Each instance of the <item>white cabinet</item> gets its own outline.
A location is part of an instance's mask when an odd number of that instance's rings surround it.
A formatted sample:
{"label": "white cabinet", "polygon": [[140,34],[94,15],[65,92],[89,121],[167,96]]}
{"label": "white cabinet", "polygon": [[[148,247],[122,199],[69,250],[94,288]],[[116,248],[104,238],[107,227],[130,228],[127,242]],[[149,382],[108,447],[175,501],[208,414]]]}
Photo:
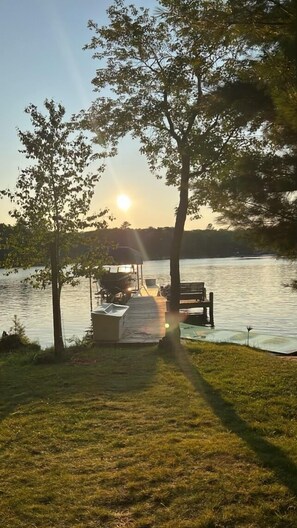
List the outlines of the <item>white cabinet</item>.
{"label": "white cabinet", "polygon": [[103,303],[91,312],[93,328],[93,335],[94,341],[100,342],[117,341],[121,338],[125,321],[126,314],[129,306],[110,303]]}

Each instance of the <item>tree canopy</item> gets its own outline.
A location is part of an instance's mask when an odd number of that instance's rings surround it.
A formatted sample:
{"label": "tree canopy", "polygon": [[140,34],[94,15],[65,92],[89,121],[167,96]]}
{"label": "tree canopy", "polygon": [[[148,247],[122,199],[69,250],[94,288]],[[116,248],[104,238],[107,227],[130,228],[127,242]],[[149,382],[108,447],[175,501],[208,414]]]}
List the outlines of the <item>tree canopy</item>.
{"label": "tree canopy", "polygon": [[[213,209],[221,213],[222,219],[234,226],[249,229],[252,237],[264,246],[285,255],[296,258],[297,254],[297,240],[296,236],[297,222],[297,47],[297,0],[279,2],[275,1],[246,0],[242,2],[231,1],[227,2],[229,8],[229,20],[230,29],[241,41],[246,43],[246,54],[247,68],[240,73],[240,85],[245,87],[242,93],[242,108],[250,117],[249,142],[237,152],[221,172],[220,176],[207,187],[204,191]],[[261,112],[257,107],[253,98],[256,89],[262,95]],[[231,88],[238,93],[239,84],[235,82]]]}

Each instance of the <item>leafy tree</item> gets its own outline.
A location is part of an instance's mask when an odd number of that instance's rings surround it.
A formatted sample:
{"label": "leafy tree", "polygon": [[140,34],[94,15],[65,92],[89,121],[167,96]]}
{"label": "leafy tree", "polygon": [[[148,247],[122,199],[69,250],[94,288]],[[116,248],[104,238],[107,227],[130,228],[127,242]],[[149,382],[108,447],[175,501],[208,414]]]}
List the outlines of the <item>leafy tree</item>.
{"label": "leafy tree", "polygon": [[[96,75],[93,81],[99,96],[85,116],[87,124],[96,134],[98,143],[109,150],[109,154],[115,154],[119,140],[129,133],[140,140],[141,152],[146,155],[151,169],[157,176],[165,175],[167,185],[178,187],[179,195],[170,259],[171,291],[171,312],[176,313],[179,308],[180,279],[179,258],[185,222],[189,209],[189,199],[191,188],[199,189],[200,182],[207,179],[218,171],[220,167],[245,140],[245,136],[241,133],[246,123],[246,117],[239,113],[233,101],[224,105],[220,90],[235,74],[243,51],[237,41],[234,46],[227,34],[221,31],[221,27],[204,23],[209,7],[207,2],[197,2],[196,31],[185,31],[191,20],[191,2],[184,0],[172,2],[160,1],[160,13],[152,16],[148,9],[125,6],[123,0],[116,0],[108,10],[109,26],[101,27],[91,20],[88,25],[95,34],[87,48],[94,51],[94,57],[99,63]],[[195,209],[206,200],[202,196],[200,202],[195,202]],[[222,5],[221,1],[211,3]]]}
{"label": "leafy tree", "polygon": [[233,31],[237,32],[241,39],[246,41],[250,48],[259,85],[263,87],[269,94],[272,100],[278,124],[283,123],[297,131],[297,7],[297,0],[247,0],[241,1],[229,0],[229,4],[232,18]]}
{"label": "leafy tree", "polygon": [[[230,0],[223,22],[242,43],[246,43],[245,53],[248,67],[241,72],[240,82],[234,82],[223,90],[226,98],[240,95],[242,111],[249,115],[250,128],[249,133],[250,141],[241,148],[220,173],[220,177],[205,186],[204,193],[213,208],[221,213],[222,220],[236,227],[248,229],[250,235],[257,244],[291,257],[297,258],[297,241],[296,237],[297,219],[297,90],[297,0],[274,1],[262,0],[248,0],[240,1]],[[256,89],[258,93],[258,101],[261,105],[261,112],[256,102],[251,113],[251,99]]]}
{"label": "leafy tree", "polygon": [[75,285],[81,276],[87,276],[99,269],[103,252],[103,247],[87,251],[79,258],[70,257],[70,249],[82,242],[87,247],[86,235],[82,238],[83,231],[92,228],[100,229],[106,226],[105,216],[108,210],[101,211],[97,214],[88,214],[94,191],[94,186],[99,181],[102,166],[96,174],[87,173],[86,169],[90,162],[92,151],[90,144],[82,134],[77,132],[75,122],[65,122],[65,108],[51,100],[46,100],[44,104],[47,114],[43,115],[32,103],[24,110],[30,117],[33,131],[17,131],[24,148],[21,152],[33,163],[22,169],[18,177],[14,191],[8,190],[1,191],[2,196],[8,196],[13,204],[10,216],[16,223],[6,242],[8,253],[3,265],[8,268],[28,267],[40,265],[44,266],[31,275],[30,281],[33,286],[43,288],[49,283],[52,287],[54,336],[55,351],[58,356],[63,350],[60,300],[62,285],[67,284]]}
{"label": "leafy tree", "polygon": [[203,3],[205,11],[204,24],[213,31],[227,34],[230,42],[240,44],[244,57],[248,62],[249,68],[244,70],[245,75],[240,79],[251,85],[256,83],[259,89],[264,89],[271,99],[277,116],[282,121],[286,121],[295,131],[297,127],[297,0],[228,0],[222,2],[211,0],[192,0],[188,2],[184,0],[163,0],[162,4],[167,5],[167,13],[171,12],[173,16],[181,22],[186,15],[185,29],[184,34],[199,32],[201,23],[198,17]]}
{"label": "leafy tree", "polygon": [[120,227],[120,229],[128,229],[132,226],[131,225],[128,221],[124,221]]}

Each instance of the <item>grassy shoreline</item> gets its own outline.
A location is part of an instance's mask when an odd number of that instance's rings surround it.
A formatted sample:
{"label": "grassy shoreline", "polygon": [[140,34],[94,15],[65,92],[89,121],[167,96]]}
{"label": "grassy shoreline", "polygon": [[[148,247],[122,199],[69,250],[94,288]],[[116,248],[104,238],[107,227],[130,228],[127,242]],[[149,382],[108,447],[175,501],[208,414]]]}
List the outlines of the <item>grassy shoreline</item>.
{"label": "grassy shoreline", "polygon": [[101,349],[73,352],[65,363],[48,365],[33,365],[28,354],[1,354],[0,359],[1,393],[1,425],[0,504],[3,528],[123,528],[140,528],[293,527],[297,527],[297,363],[245,347],[202,343],[189,345],[176,353],[161,353],[156,347]]}

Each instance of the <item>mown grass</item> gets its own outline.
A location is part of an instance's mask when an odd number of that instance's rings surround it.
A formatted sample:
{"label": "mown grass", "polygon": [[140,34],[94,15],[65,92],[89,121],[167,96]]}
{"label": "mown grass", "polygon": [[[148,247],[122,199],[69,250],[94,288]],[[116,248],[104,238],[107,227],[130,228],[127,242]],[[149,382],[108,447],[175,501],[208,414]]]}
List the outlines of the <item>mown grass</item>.
{"label": "mown grass", "polygon": [[0,498],[1,528],[144,528],[291,527],[297,527],[297,361],[284,359],[243,347],[205,344],[190,345],[173,353],[163,353],[154,347],[139,349],[98,349],[73,353],[65,363],[40,366],[32,363],[30,354],[4,354],[0,355],[1,379],[1,433]]}

